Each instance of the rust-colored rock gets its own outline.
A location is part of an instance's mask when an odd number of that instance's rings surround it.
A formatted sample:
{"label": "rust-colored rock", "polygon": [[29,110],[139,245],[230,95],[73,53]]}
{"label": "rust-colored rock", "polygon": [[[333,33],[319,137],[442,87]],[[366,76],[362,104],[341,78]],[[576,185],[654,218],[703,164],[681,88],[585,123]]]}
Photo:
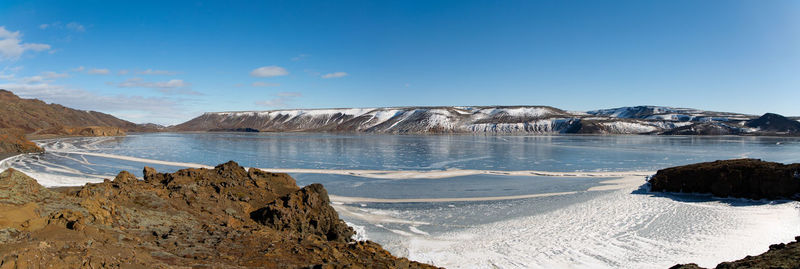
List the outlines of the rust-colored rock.
{"label": "rust-colored rock", "polygon": [[173,173],[159,173],[151,168],[145,168],[143,181],[124,171],[112,180],[83,186],[50,190],[40,186],[32,179],[12,169],[0,174],[0,210],[14,214],[0,214],[0,265],[21,268],[52,266],[58,268],[107,268],[111,267],[160,268],[248,268],[422,268],[430,266],[395,257],[373,242],[354,242],[351,238],[353,231],[342,222],[329,204],[327,193],[321,185],[316,184],[300,189],[292,178],[285,174],[270,173],[256,169],[246,170],[234,162],[229,162],[210,169],[186,169]]}
{"label": "rust-colored rock", "polygon": [[338,215],[333,208],[329,206],[330,202],[326,191],[321,184],[312,184],[305,187],[300,190],[281,197],[270,203],[266,206],[251,213],[251,218],[260,223],[278,230],[291,231],[299,233],[308,233],[322,236],[330,240],[345,242],[349,242],[351,237],[355,234],[353,230],[337,217]]}
{"label": "rust-colored rock", "polygon": [[25,138],[24,131],[18,129],[0,128],[0,155],[20,153],[33,153],[42,152],[45,151],[34,143]]}

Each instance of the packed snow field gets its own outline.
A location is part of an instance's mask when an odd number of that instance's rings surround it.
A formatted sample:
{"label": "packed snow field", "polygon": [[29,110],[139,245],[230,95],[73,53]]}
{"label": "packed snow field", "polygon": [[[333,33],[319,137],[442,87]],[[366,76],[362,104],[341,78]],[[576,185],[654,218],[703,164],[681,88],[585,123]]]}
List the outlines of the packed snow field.
{"label": "packed snow field", "polygon": [[790,241],[800,233],[800,203],[789,201],[770,202],[715,198],[696,195],[656,194],[647,192],[645,177],[662,168],[697,162],[746,157],[783,162],[800,162],[800,138],[742,137],[572,136],[427,136],[217,133],[209,134],[185,134],[163,133],[110,138],[76,138],[36,141],[49,152],[42,155],[25,155],[3,160],[0,167],[13,167],[31,175],[47,186],[78,185],[113,177],[121,169],[140,175],[145,164],[167,173],[185,167],[208,167],[233,159],[243,165],[290,173],[301,185],[320,182],[328,189],[335,207],[342,217],[359,232],[356,238],[376,241],[395,254],[449,268],[612,267],[635,268],[664,268],[678,263],[697,262],[706,267],[766,251],[770,244]]}

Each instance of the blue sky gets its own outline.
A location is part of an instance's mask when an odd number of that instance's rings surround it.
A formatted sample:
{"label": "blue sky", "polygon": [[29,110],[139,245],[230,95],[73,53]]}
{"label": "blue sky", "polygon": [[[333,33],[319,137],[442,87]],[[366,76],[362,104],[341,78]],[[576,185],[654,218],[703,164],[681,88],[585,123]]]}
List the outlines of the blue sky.
{"label": "blue sky", "polygon": [[22,96],[108,113],[136,122],[179,123],[208,111],[257,110],[304,108],[445,105],[548,105],[569,110],[584,110],[636,105],[659,105],[756,114],[771,112],[800,116],[800,1],[250,1],[24,1],[4,0],[0,2],[0,85]]}

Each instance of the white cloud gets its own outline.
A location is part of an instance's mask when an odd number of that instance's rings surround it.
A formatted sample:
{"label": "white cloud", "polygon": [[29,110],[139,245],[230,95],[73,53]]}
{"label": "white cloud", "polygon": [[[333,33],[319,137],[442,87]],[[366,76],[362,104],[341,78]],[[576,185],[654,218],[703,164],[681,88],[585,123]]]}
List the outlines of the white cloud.
{"label": "white cloud", "polygon": [[82,25],[76,22],[71,22],[66,25],[66,27],[67,29],[72,30],[78,32],[85,32],[85,27]]}
{"label": "white cloud", "polygon": [[256,77],[267,77],[284,76],[289,74],[289,73],[285,68],[277,66],[263,66],[265,67],[260,67],[251,71],[250,75]]}
{"label": "white cloud", "polygon": [[311,56],[312,55],[305,54],[301,54],[295,57],[291,58],[292,61],[298,61],[303,60]]}
{"label": "white cloud", "polygon": [[118,73],[118,75],[125,75],[129,73],[129,70],[119,70]]}
{"label": "white cloud", "polygon": [[0,61],[5,60],[16,60],[27,51],[45,51],[51,49],[50,45],[35,43],[23,43],[21,39],[22,36],[19,31],[13,32],[7,30],[4,26],[0,26]]}
{"label": "white cloud", "polygon": [[285,107],[297,97],[302,97],[302,93],[296,92],[280,92],[274,95],[278,97],[267,100],[257,101],[254,104],[267,107],[273,107],[277,108],[281,107]]}
{"label": "white cloud", "polygon": [[325,79],[335,78],[339,78],[344,77],[349,75],[348,73],[344,72],[333,72],[335,73],[330,73],[320,76]]}
{"label": "white cloud", "polygon": [[49,79],[64,78],[68,77],[69,75],[66,73],[59,73],[51,71],[45,71],[47,72],[42,72],[42,76]]}
{"label": "white cloud", "polygon": [[175,75],[179,73],[177,72],[170,71],[164,70],[158,70],[148,69],[146,70],[137,72],[137,74],[146,75]]}
{"label": "white cloud", "polygon": [[54,23],[45,24],[41,24],[40,23],[39,28],[43,30],[52,29],[65,29],[70,30],[76,32],[85,32],[87,28],[83,25],[77,22],[70,22],[66,24],[64,24],[60,22],[52,22]]}
{"label": "white cloud", "polygon": [[[144,97],[140,96],[122,95],[111,96],[101,95],[78,89],[71,89],[63,86],[46,83],[32,84],[20,84],[11,83],[7,84],[0,84],[0,88],[9,90],[23,98],[35,98],[77,109],[94,110],[107,113],[124,114],[140,114],[147,115],[140,118],[127,118],[139,122],[145,122],[170,123],[186,119],[192,115],[186,115],[180,107],[184,103],[171,98]],[[133,111],[138,113],[129,113]]]}
{"label": "white cloud", "polygon": [[257,82],[253,82],[252,85],[254,87],[276,87],[281,85],[277,83]]}
{"label": "white cloud", "polygon": [[85,67],[83,66],[79,66],[79,67],[71,69],[70,71],[75,72],[81,72],[85,70]]}
{"label": "white cloud", "polygon": [[276,95],[280,97],[302,97],[302,93],[298,92],[280,92],[276,94]]}
{"label": "white cloud", "polygon": [[18,81],[25,84],[41,83],[45,81],[44,77],[40,76],[31,76],[29,77],[24,77],[17,80]]}
{"label": "white cloud", "polygon": [[179,79],[173,79],[168,81],[158,82],[147,82],[140,78],[131,78],[127,80],[118,84],[118,87],[125,88],[132,88],[136,87],[141,88],[169,89],[188,87],[192,84]]}
{"label": "white cloud", "polygon": [[96,69],[91,69],[87,71],[88,74],[95,75],[106,75],[110,73],[110,70],[106,69],[100,69],[94,68]]}

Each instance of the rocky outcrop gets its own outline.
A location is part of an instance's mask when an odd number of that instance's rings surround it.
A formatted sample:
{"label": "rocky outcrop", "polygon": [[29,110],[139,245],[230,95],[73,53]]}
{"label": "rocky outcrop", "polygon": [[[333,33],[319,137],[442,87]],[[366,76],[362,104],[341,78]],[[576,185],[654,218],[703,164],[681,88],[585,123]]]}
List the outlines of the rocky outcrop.
{"label": "rocky outcrop", "polygon": [[681,192],[690,193],[709,193],[719,197],[734,197],[754,199],[798,199],[800,192],[800,164],[793,164],[787,165],[771,162],[767,162],[755,159],[736,159],[695,164],[664,169],[658,171],[649,181],[651,191]]}
{"label": "rocky outcrop", "polygon": [[356,242],[351,239],[353,231],[342,222],[329,204],[326,189],[317,184],[300,189],[289,175],[271,173],[255,169],[245,169],[232,161],[210,169],[186,169],[173,173],[159,173],[151,168],[145,168],[143,181],[122,171],[115,179],[79,187],[55,189],[44,189],[26,175],[12,169],[0,174],[0,232],[0,268],[22,268],[50,266],[60,268],[108,268],[112,267],[171,268],[422,268],[429,266],[393,256],[378,245],[368,241]]}
{"label": "rocky outcrop", "polygon": [[[748,268],[764,268],[785,269],[800,268],[800,237],[799,235],[794,241],[787,244],[782,243],[771,245],[768,251],[762,254],[755,256],[748,256],[740,260],[720,263],[714,268],[721,269]],[[669,269],[697,269],[704,268],[692,263],[690,264],[675,265]]]}
{"label": "rocky outcrop", "polygon": [[725,123],[703,122],[701,123],[693,123],[693,124],[672,129],[661,133],[663,135],[738,135],[746,133],[745,130],[740,127],[736,127],[724,124]]}
{"label": "rocky outcrop", "polygon": [[329,240],[345,242],[349,240],[355,233],[352,229],[339,219],[335,210],[329,206],[330,202],[326,191],[321,184],[312,184],[303,188],[296,192],[289,194],[277,199],[266,206],[255,211],[250,214],[252,219],[262,224],[275,229],[300,233],[306,233],[315,234],[326,238]]}
{"label": "rocky outcrop", "polygon": [[56,137],[73,136],[93,136],[97,137],[102,136],[125,136],[126,132],[122,129],[118,127],[93,126],[83,127],[68,127],[61,126],[52,128],[49,129],[39,130],[30,135],[37,137],[58,136]]}
{"label": "rocky outcrop", "polygon": [[6,155],[22,153],[30,153],[43,152],[44,150],[36,145],[36,144],[26,139],[23,131],[18,129],[4,129],[0,128],[0,155]]}

